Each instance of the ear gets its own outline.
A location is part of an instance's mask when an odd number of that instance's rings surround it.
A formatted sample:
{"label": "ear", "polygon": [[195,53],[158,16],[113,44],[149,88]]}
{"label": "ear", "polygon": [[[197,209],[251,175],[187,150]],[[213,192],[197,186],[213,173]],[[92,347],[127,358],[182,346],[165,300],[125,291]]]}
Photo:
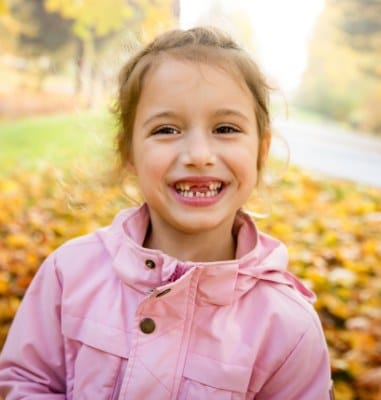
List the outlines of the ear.
{"label": "ear", "polygon": [[125,168],[128,174],[135,175],[136,177],[136,169],[134,163],[132,159],[131,159],[127,161],[125,165]]}
{"label": "ear", "polygon": [[131,175],[136,176],[136,170],[134,156],[132,151],[130,150],[124,154],[124,167],[127,174]]}

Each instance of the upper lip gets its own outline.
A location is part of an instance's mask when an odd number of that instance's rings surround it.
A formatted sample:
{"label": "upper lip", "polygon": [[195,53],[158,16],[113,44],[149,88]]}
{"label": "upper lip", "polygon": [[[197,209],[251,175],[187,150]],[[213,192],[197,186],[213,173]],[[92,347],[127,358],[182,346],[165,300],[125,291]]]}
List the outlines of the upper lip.
{"label": "upper lip", "polygon": [[180,179],[175,180],[173,183],[174,187],[175,186],[180,183],[186,183],[192,185],[192,184],[196,185],[205,184],[216,183],[220,183],[225,184],[224,180],[221,179],[216,177],[208,176],[188,176]]}

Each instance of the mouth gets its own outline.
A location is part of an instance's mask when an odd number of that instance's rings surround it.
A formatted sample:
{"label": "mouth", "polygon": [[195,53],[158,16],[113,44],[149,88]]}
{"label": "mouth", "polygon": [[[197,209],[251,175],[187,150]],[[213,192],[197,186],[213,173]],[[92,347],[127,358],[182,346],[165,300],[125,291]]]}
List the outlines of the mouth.
{"label": "mouth", "polygon": [[177,193],[181,196],[185,198],[211,198],[216,196],[222,191],[224,184],[222,181],[198,182],[192,182],[182,181],[176,183],[174,187]]}

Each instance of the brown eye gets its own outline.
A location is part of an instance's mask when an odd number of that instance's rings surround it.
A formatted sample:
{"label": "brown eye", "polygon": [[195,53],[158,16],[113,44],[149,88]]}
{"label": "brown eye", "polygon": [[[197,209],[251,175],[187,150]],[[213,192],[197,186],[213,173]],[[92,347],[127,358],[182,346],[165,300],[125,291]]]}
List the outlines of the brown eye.
{"label": "brown eye", "polygon": [[153,135],[170,135],[179,134],[180,132],[179,130],[173,127],[169,126],[163,126],[153,131]]}
{"label": "brown eye", "polygon": [[234,126],[228,125],[222,125],[215,128],[214,133],[221,134],[232,134],[241,132],[241,130]]}

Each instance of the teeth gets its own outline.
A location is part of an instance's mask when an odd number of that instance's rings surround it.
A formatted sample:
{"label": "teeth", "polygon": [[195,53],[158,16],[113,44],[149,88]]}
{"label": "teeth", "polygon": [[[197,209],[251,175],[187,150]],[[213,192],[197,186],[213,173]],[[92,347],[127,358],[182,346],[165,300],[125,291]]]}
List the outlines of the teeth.
{"label": "teeth", "polygon": [[209,184],[209,189],[212,190],[216,190],[221,188],[222,184],[221,182],[214,182]]}
{"label": "teeth", "polygon": [[195,191],[191,191],[190,189],[192,185],[188,183],[182,182],[178,182],[180,183],[176,183],[175,188],[178,193],[182,196],[186,198],[205,198],[217,196],[222,186],[222,182],[213,182],[208,185],[209,190],[205,192]]}
{"label": "teeth", "polygon": [[177,192],[182,196],[188,198],[194,198],[192,197],[201,198],[217,196],[218,195],[218,191],[216,190],[211,190],[206,192],[202,192],[182,191]]}
{"label": "teeth", "polygon": [[190,185],[186,183],[177,183],[176,185],[176,189],[178,190],[185,191],[189,191],[190,187]]}

